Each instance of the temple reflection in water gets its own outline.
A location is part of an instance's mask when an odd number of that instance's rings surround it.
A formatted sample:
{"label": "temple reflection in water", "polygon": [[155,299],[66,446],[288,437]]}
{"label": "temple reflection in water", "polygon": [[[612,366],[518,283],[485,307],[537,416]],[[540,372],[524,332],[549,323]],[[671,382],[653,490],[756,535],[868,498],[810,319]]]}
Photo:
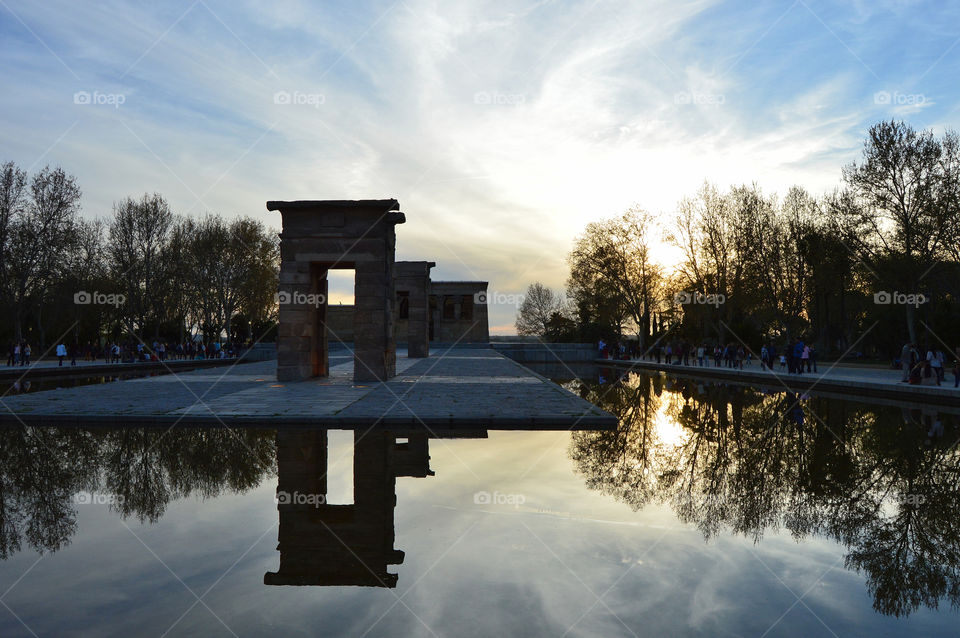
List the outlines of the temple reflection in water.
{"label": "temple reflection in water", "polygon": [[[958,408],[900,404],[880,399],[868,403],[658,375],[632,375],[603,384],[572,382],[570,387],[620,417],[616,430],[557,433],[557,445],[567,445],[574,470],[597,497],[619,502],[638,512],[651,505],[668,507],[678,522],[696,528],[708,541],[722,534],[740,535],[760,544],[766,534],[781,532],[795,539],[822,538],[837,544],[845,568],[860,574],[878,612],[903,617],[921,609],[960,605],[960,436]],[[484,438],[487,432],[357,431],[353,433],[353,503],[327,504],[328,432],[321,430],[7,427],[0,429],[0,561],[29,548],[44,554],[66,548],[78,531],[78,494],[109,494],[112,517],[132,517],[147,525],[160,520],[173,500],[249,492],[276,481],[278,532],[279,568],[262,576],[266,585],[299,585],[396,587],[404,552],[394,546],[397,477],[431,478],[430,438]],[[518,439],[506,433],[487,443],[505,457]],[[412,512],[424,504],[409,503]]]}
{"label": "temple reflection in water", "polygon": [[368,586],[395,587],[399,576],[388,571],[389,566],[403,563],[404,552],[394,548],[394,515],[397,477],[426,477],[435,475],[429,465],[429,438],[486,438],[486,432],[429,433],[424,432],[358,431],[354,433],[353,486],[354,500],[353,504],[331,504],[327,502],[328,448],[328,431],[282,431],[277,432],[277,450],[280,569],[264,575],[266,585]]}

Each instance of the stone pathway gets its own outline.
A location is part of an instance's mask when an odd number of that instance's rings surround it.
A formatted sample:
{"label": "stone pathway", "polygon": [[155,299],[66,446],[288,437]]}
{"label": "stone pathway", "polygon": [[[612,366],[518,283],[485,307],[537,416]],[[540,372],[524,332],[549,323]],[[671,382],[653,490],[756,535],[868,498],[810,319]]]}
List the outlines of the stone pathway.
{"label": "stone pathway", "polygon": [[522,428],[555,428],[560,429],[614,427],[616,418],[489,348],[436,351],[427,359],[410,359],[398,352],[397,376],[385,383],[353,383],[353,359],[347,354],[332,353],[330,376],[297,383],[277,383],[275,361],[259,362],[24,394],[0,398],[0,420],[5,423],[111,425],[206,425],[362,427],[367,426]]}

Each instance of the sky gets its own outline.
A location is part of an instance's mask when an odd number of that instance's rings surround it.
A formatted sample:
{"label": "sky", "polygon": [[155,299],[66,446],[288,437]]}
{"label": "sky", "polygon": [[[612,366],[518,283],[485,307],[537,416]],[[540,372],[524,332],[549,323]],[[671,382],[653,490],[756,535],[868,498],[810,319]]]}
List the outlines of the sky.
{"label": "sky", "polygon": [[[83,215],[107,217],[114,201],[148,192],[161,192],[178,214],[250,215],[279,230],[279,214],[265,211],[266,200],[397,198],[408,221],[398,228],[397,259],[435,261],[433,280],[489,280],[491,333],[512,333],[517,299],[534,280],[561,290],[568,274],[566,255],[586,224],[640,205],[670,227],[678,200],[694,193],[705,180],[722,187],[755,182],[767,192],[782,192],[795,183],[818,195],[840,185],[842,166],[859,158],[866,129],[881,119],[904,119],[917,128],[960,129],[960,4],[890,0],[741,2],[382,0],[328,1],[176,0],[157,2],[0,0],[0,161],[13,161],[32,172],[50,163],[75,174],[83,191]],[[332,300],[351,294],[345,278],[331,283]]]}

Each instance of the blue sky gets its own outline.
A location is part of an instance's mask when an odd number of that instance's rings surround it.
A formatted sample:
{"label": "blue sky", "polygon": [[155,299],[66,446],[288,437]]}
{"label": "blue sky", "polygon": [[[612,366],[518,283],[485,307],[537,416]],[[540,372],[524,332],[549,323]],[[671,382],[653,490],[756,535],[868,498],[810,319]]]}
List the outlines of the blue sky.
{"label": "blue sky", "polygon": [[[163,193],[178,213],[251,214],[278,228],[280,218],[263,207],[267,199],[397,197],[409,221],[398,229],[398,258],[436,260],[435,279],[483,279],[502,295],[521,292],[535,279],[559,289],[568,274],[565,258],[574,237],[589,221],[618,214],[635,203],[657,213],[669,225],[676,202],[707,180],[722,186],[755,181],[767,191],[784,192],[793,183],[820,194],[838,185],[842,166],[858,157],[866,128],[880,119],[895,117],[938,132],[959,126],[960,6],[944,2],[875,1],[689,2],[434,1],[404,0],[337,2],[180,0],[168,2],[40,2],[0,0],[0,55],[3,89],[0,105],[0,158],[34,169],[54,163],[77,175],[84,192],[84,216],[107,216],[114,200],[148,191]],[[492,329],[511,332],[514,307],[491,307]]]}

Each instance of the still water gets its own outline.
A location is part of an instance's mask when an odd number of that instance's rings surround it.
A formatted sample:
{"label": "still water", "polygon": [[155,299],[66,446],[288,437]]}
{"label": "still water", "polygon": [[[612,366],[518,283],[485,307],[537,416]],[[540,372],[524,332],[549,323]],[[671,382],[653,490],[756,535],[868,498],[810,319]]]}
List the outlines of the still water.
{"label": "still water", "polygon": [[915,406],[887,406],[645,375],[630,375],[618,381],[571,381],[567,386],[621,417],[617,430],[561,432],[278,431],[271,429],[131,429],[13,428],[0,430],[0,636],[956,636],[960,619],[960,458],[956,415]]}

